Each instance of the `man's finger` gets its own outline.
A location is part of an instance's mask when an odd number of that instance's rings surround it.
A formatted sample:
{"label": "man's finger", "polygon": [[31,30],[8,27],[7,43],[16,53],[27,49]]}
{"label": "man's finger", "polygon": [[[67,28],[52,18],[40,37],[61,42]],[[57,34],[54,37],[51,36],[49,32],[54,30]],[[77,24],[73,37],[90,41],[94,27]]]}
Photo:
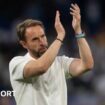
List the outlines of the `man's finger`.
{"label": "man's finger", "polygon": [[71,15],[77,19],[78,19],[79,14],[72,12],[70,12]]}
{"label": "man's finger", "polygon": [[71,4],[71,6],[73,9],[77,9],[75,5],[76,4]]}
{"label": "man's finger", "polygon": [[74,5],[80,10],[79,6],[76,4]]}
{"label": "man's finger", "polygon": [[56,12],[56,21],[60,21],[60,14],[58,10]]}
{"label": "man's finger", "polygon": [[75,5],[77,8],[80,13],[80,9],[78,5],[76,3]]}
{"label": "man's finger", "polygon": [[72,8],[70,8],[70,11],[78,14],[81,13],[79,11]]}
{"label": "man's finger", "polygon": [[80,14],[80,10],[77,4],[71,4],[72,9],[78,11]]}

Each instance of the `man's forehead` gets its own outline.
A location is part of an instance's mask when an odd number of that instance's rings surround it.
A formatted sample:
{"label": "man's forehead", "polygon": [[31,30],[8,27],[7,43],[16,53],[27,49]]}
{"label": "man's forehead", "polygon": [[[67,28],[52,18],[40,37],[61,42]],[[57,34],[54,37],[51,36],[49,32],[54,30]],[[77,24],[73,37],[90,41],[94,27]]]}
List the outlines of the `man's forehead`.
{"label": "man's forehead", "polygon": [[45,34],[45,33],[42,27],[40,26],[32,26],[34,27],[30,27],[26,29],[26,36],[36,36],[37,37],[42,35]]}
{"label": "man's forehead", "polygon": [[34,27],[29,27],[26,29],[26,33],[31,33],[29,34],[38,33],[44,33],[44,29],[40,26],[32,26]]}
{"label": "man's forehead", "polygon": [[45,30],[40,26],[38,25],[36,26],[32,26],[27,28],[26,31],[35,31],[33,30],[38,31],[40,31],[38,30],[43,31]]}

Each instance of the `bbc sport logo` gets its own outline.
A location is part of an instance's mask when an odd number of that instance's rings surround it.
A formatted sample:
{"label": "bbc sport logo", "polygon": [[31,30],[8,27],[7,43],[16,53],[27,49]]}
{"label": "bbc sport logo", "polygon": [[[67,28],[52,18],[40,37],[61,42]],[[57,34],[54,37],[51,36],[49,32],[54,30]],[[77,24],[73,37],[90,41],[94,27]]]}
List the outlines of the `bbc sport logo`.
{"label": "bbc sport logo", "polygon": [[3,97],[7,97],[5,96],[10,97],[15,96],[15,91],[11,91],[9,90],[7,91],[4,90],[0,91],[0,96]]}

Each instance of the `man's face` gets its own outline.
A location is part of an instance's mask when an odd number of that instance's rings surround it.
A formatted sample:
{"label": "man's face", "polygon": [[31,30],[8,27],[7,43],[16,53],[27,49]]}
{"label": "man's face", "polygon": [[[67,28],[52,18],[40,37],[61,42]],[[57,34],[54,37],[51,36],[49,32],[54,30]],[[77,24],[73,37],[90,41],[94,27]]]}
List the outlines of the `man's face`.
{"label": "man's face", "polygon": [[32,56],[39,57],[47,50],[48,44],[47,39],[45,35],[45,33],[42,27],[38,25],[39,26],[34,26],[27,28],[25,33],[26,41],[24,42],[25,44],[25,48],[32,54],[34,55]]}

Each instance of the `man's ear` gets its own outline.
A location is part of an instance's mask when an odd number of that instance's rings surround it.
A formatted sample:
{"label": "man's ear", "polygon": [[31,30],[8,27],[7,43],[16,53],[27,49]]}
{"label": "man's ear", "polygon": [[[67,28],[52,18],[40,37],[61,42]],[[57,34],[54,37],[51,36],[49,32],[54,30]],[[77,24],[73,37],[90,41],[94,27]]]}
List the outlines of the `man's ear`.
{"label": "man's ear", "polygon": [[23,48],[27,49],[27,43],[26,42],[21,40],[19,43],[21,44]]}

